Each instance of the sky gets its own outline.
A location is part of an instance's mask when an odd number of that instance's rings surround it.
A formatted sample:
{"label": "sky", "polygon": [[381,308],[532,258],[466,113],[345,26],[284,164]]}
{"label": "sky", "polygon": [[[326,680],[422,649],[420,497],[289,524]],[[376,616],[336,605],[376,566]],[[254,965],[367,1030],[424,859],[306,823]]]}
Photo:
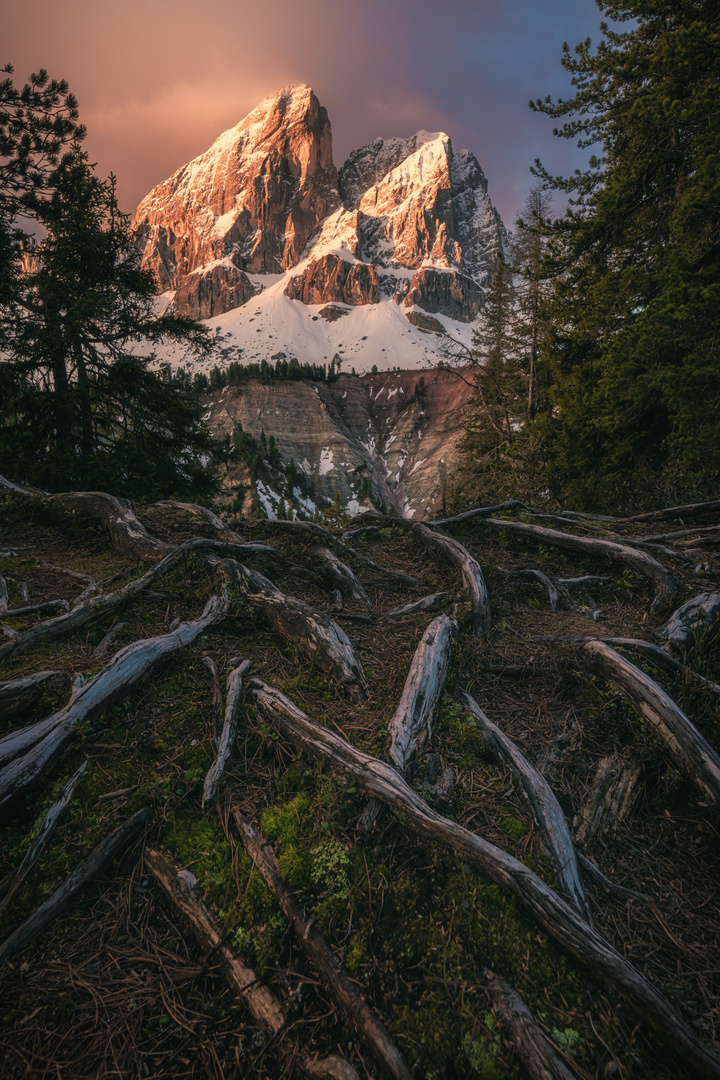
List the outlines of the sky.
{"label": "sky", "polygon": [[489,180],[489,195],[509,226],[535,181],[528,170],[536,156],[554,173],[564,174],[583,166],[588,155],[552,135],[553,122],[528,108],[529,98],[572,96],[570,77],[559,64],[564,40],[574,45],[588,36],[598,41],[601,16],[594,0],[401,0],[217,0],[207,5],[191,0],[63,0],[33,0],[32,5],[0,0],[3,46],[0,63],[13,63],[17,84],[41,67],[70,83],[89,133],[84,146],[101,174],[116,173],[120,207],[130,213],[150,189],[207,148],[222,131],[237,124],[256,104],[285,85],[302,82],[312,87],[331,118],[335,163],[339,168],[350,150],[377,137],[408,136],[420,129],[447,132],[454,145],[472,150]]}

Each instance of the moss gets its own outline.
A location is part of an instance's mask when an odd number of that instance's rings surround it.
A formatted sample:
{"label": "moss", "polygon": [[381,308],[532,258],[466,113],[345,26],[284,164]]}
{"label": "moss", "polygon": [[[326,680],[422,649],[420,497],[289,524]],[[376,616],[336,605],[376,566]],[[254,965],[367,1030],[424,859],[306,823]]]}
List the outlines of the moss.
{"label": "moss", "polygon": [[518,840],[525,836],[529,831],[526,823],[518,818],[507,816],[499,819],[497,823],[500,829],[513,839]]}

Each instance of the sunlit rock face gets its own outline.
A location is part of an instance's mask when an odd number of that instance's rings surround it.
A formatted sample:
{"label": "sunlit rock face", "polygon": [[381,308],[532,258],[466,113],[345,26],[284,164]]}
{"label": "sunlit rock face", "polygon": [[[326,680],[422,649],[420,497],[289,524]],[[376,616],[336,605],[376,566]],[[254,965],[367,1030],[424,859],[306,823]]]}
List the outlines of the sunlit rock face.
{"label": "sunlit rock face", "polygon": [[332,140],[329,118],[310,88],[302,85],[281,89],[274,98],[267,98],[235,127],[222,134],[209,150],[153,189],[138,207],[133,225],[143,249],[143,264],[155,272],[162,290],[175,289],[186,275],[210,262],[230,256],[237,267],[250,273],[275,274],[297,264],[310,237],[317,231],[319,223],[338,206],[337,174],[332,157]]}
{"label": "sunlit rock face", "polygon": [[[456,150],[446,133],[421,131],[409,138],[378,139],[352,152],[338,173],[333,163],[331,128],[327,113],[308,85],[285,87],[216,140],[209,150],[153,189],[139,206],[133,223],[146,267],[156,274],[161,292],[174,292],[171,305],[177,313],[207,320],[236,310],[240,313],[230,335],[249,359],[256,359],[266,344],[307,360],[309,347],[326,359],[336,350],[316,329],[309,336],[305,308],[340,303],[355,309],[372,308],[377,330],[360,315],[362,342],[394,334],[394,357],[407,346],[407,363],[413,367],[424,346],[410,340],[406,313],[441,315],[462,327],[476,319],[504,237],[503,225],[487,194],[487,181],[475,157],[467,150]],[[381,354],[365,367],[384,360]]]}

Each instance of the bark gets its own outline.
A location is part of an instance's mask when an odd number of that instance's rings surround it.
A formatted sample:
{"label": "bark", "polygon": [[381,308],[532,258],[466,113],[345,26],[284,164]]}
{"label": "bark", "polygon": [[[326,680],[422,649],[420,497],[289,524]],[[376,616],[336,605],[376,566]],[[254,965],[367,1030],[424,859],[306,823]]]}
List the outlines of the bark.
{"label": "bark", "polygon": [[69,682],[69,677],[65,672],[52,670],[39,672],[13,680],[0,683],[0,714],[4,720],[28,709],[38,700],[47,689],[64,686]]}
{"label": "bark", "polygon": [[663,1044],[682,1057],[686,1066],[698,1076],[720,1079],[720,1059],[681,1018],[659,991],[546,884],[525,865],[475,834],[432,810],[390,766],[354,747],[341,737],[311,720],[281,692],[258,679],[250,683],[253,697],[260,710],[276,728],[303,749],[354,777],[362,790],[386,803],[393,811],[401,813],[421,836],[447,844],[513,896],[561,946],[590,968],[627,1001],[640,1017],[647,1021]]}
{"label": "bark", "polygon": [[202,800],[202,810],[215,803],[223,774],[230,764],[237,728],[240,707],[244,694],[244,677],[250,666],[250,660],[244,660],[227,676],[227,691],[224,721],[217,748],[216,756],[205,778]]}
{"label": "bark", "polygon": [[546,1035],[519,994],[504,980],[487,969],[485,975],[492,1000],[492,1012],[509,1034],[515,1054],[522,1063],[531,1080],[579,1080],[579,1075],[570,1065],[569,1061]]}
{"label": "bark", "polygon": [[[202,950],[215,956],[221,965],[230,989],[244,1000],[254,1020],[274,1036],[280,1036],[287,1022],[287,1014],[282,1003],[237,956],[224,941],[223,936],[205,906],[194,892],[195,879],[186,871],[180,871],[160,852],[148,850],[145,855],[146,867],[160,887],[173,913],[189,930]],[[358,1080],[356,1071],[345,1060],[334,1056],[320,1060],[301,1048],[296,1060],[303,1072],[310,1077],[333,1077],[337,1080]],[[288,1068],[293,1060],[293,1047],[279,1042],[278,1049]]]}
{"label": "bark", "polygon": [[5,879],[0,885],[0,894],[4,894],[0,903],[0,912],[10,902],[39,856],[43,853],[53,835],[61,814],[71,799],[76,785],[86,768],[88,763],[86,758],[63,788],[59,797],[48,811],[20,866]]}
{"label": "bark", "polygon": [[525,523],[488,518],[482,523],[494,528],[511,532],[532,540],[569,551],[586,553],[591,556],[605,557],[628,566],[633,570],[649,579],[655,587],[655,594],[652,606],[652,612],[658,612],[668,607],[679,590],[674,575],[650,555],[621,543],[597,538],[582,537]]}
{"label": "bark", "polygon": [[720,685],[709,680],[674,658],[662,648],[654,644],[640,639],[624,638],[602,638],[604,642],[613,647],[628,650],[645,656],[659,666],[671,673],[680,675],[689,682],[709,691],[715,694],[720,694]]}
{"label": "bark", "polygon": [[342,630],[332,619],[301,601],[283,593],[263,575],[231,559],[218,560],[217,566],[227,581],[238,586],[261,616],[272,628],[301,650],[340,685],[352,699],[359,702],[366,699],[367,690],[364,673],[350,641]]}
{"label": "bark", "polygon": [[452,595],[449,593],[437,593],[422,598],[418,600],[385,613],[382,617],[384,619],[391,619],[409,617],[427,611],[429,611],[446,601]]}
{"label": "bark", "polygon": [[473,698],[462,689],[457,694],[459,700],[472,716],[481,735],[483,753],[495,764],[507,765],[521,785],[531,807],[535,819],[547,843],[558,881],[558,891],[586,922],[591,923],[589,907],[581,879],[572,837],[564,814],[548,782],[527,759],[512,740],[487,717]]}
{"label": "bark", "polygon": [[532,512],[528,506],[519,500],[512,499],[503,503],[487,507],[476,508],[454,516],[435,520],[427,523],[431,527],[443,527],[448,525],[457,524],[480,517],[487,517],[499,512],[515,510],[519,510],[527,512]]}
{"label": "bark", "polygon": [[244,543],[243,538],[233,530],[216,514],[208,508],[196,504],[173,500],[163,500],[150,505],[155,507],[175,509],[182,511],[193,517],[199,518],[214,530],[219,538],[234,543]]}
{"label": "bark", "polygon": [[366,592],[359,580],[349,566],[341,561],[328,547],[318,546],[313,553],[319,573],[331,590],[338,589],[343,598],[357,600],[367,604],[371,603]]}
{"label": "bark", "polygon": [[667,745],[670,753],[677,766],[699,790],[714,810],[720,809],[720,758],[691,722],[659,685],[604,642],[592,640],[583,646],[592,664],[624,689],[659,736]]}
{"label": "bark", "polygon": [[70,605],[66,600],[60,599],[41,602],[21,608],[11,609],[7,609],[2,613],[8,618],[24,617],[31,614],[50,614],[59,611],[68,612]]}
{"label": "bark", "polygon": [[40,906],[0,947],[0,964],[7,962],[24,949],[58,917],[70,906],[81,891],[105,870],[112,860],[119,855],[144,827],[152,815],[152,808],[146,807],[133,814],[128,820],[109,835],[95,848],[87,860],[83,861],[70,875],[59,889]]}
{"label": "bark", "polygon": [[65,707],[38,724],[11,734],[0,740],[2,760],[11,762],[0,770],[0,805],[15,797],[31,785],[73,736],[78,723],[91,721],[112,704],[127,694],[138,681],[180,649],[188,647],[228,612],[228,601],[213,595],[207,603],[203,612],[196,620],[182,624],[172,633],[135,642],[120,650],[105,668],[89,681]]}
{"label": "bark", "polygon": [[632,815],[640,794],[639,779],[643,768],[640,761],[615,753],[604,758],[599,762],[591,790],[575,821],[576,837],[582,845],[590,844],[598,836],[603,838]]}
{"label": "bark", "polygon": [[430,735],[438,701],[441,695],[450,658],[453,641],[459,629],[456,620],[444,614],[437,617],[427,628],[415,652],[399,703],[388,726],[390,738],[389,759],[403,777]]}
{"label": "bark", "polygon": [[9,601],[8,589],[6,579],[0,574],[0,614],[4,614],[7,612]]}
{"label": "bark", "polygon": [[253,863],[277,901],[294,930],[300,945],[315,967],[322,981],[385,1073],[394,1080],[411,1080],[411,1073],[385,1027],[361,997],[334,953],[313,925],[313,919],[305,916],[299,905],[284,884],[274,852],[261,835],[238,810],[234,810],[233,816],[245,848]]}
{"label": "bark", "polygon": [[464,586],[469,594],[473,618],[474,633],[479,637],[487,637],[492,627],[492,614],[489,595],[482,571],[478,563],[461,544],[451,538],[435,532],[427,526],[419,522],[412,526],[412,535],[425,545],[438,551],[445,560],[450,562],[460,570]]}
{"label": "bark", "polygon": [[120,552],[129,554],[144,561],[155,561],[173,550],[174,545],[162,541],[150,534],[135,515],[128,500],[120,499],[103,492],[71,492],[48,496],[48,501],[58,503],[70,512],[77,512],[80,516],[98,519],[108,528],[113,546]]}

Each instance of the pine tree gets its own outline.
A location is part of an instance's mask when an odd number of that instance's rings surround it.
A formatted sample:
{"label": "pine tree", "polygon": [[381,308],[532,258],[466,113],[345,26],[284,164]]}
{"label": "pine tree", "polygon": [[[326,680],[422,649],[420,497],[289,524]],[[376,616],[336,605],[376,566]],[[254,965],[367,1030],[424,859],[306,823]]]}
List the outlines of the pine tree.
{"label": "pine tree", "polygon": [[552,482],[578,505],[617,507],[717,491],[720,474],[720,369],[717,352],[720,309],[720,7],[718,0],[641,0],[616,4],[597,1],[600,10],[622,28],[601,25],[603,39],[594,51],[588,38],[572,52],[564,46],[563,66],[572,74],[576,93],[568,100],[538,100],[534,107],[554,118],[567,118],[556,134],[589,149],[601,145],[585,170],[567,178],[551,176],[538,162],[537,171],[547,186],[570,196],[569,212],[548,231],[556,283],[548,316],[554,326],[545,351],[554,373],[554,414],[542,420]]}
{"label": "pine tree", "polygon": [[551,197],[539,184],[529,193],[516,223],[517,229],[512,241],[512,261],[515,274],[515,310],[513,324],[514,342],[527,376],[527,419],[532,421],[541,405],[541,389],[539,377],[540,355],[548,330],[545,314],[545,302],[550,292],[546,266],[547,242],[544,233],[550,221]]}
{"label": "pine tree", "polygon": [[173,317],[157,319],[153,310],[156,284],[152,274],[142,268],[127,216],[118,211],[114,179],[100,180],[77,145],[53,172],[47,194],[39,199],[34,192],[33,216],[48,235],[39,245],[26,244],[21,272],[16,275],[16,298],[3,305],[3,348],[8,359],[2,366],[3,399],[0,417],[0,469],[48,488],[107,487],[117,494],[159,496],[165,494],[200,495],[214,484],[201,459],[210,455],[213,445],[194,399],[152,372],[152,344],[169,338],[203,354],[210,348],[206,330],[190,320]]}

